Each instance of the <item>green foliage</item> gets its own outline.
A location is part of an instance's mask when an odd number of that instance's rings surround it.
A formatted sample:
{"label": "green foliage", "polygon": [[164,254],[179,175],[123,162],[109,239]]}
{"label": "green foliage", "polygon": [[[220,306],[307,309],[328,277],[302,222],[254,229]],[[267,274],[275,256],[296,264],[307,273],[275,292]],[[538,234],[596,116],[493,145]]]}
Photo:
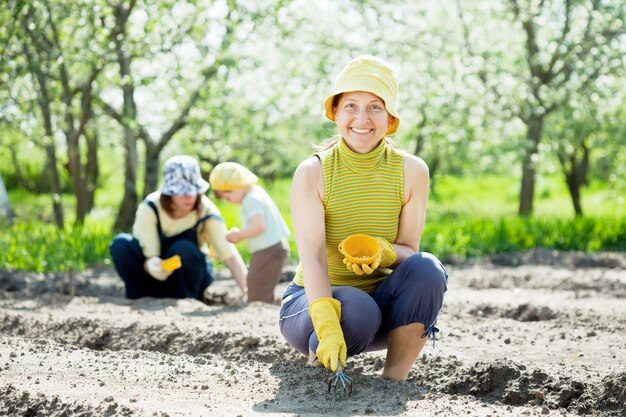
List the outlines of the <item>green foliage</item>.
{"label": "green foliage", "polygon": [[[42,171],[45,167],[46,160],[44,150],[38,147],[20,132],[9,124],[2,121],[0,116],[0,161],[7,161],[0,166],[0,173],[3,177],[5,184],[8,189],[15,188],[21,188],[33,192],[40,192],[49,191],[50,188],[45,176],[42,177]],[[67,190],[72,190],[68,182]]]}
{"label": "green foliage", "polygon": [[96,225],[80,228],[68,227],[61,231],[53,225],[34,221],[17,223],[10,229],[2,230],[0,234],[0,249],[2,253],[0,260],[0,269],[14,269],[41,272],[54,272],[77,271],[83,270],[86,266],[108,263],[108,247],[112,238],[110,228],[106,228]]}
{"label": "green foliage", "polygon": [[622,218],[615,218],[578,217],[570,219],[563,219],[550,217],[536,218],[538,217],[473,218],[449,216],[429,220],[425,228],[420,250],[431,252],[442,258],[454,256],[470,257],[527,250],[536,247],[543,247],[561,250],[578,250],[586,252],[593,252],[603,250],[626,251],[626,220]]}
{"label": "green foliage", "polygon": [[[537,200],[537,210],[541,215],[525,218],[516,216],[517,179],[503,176],[485,176],[478,178],[441,177],[436,192],[431,195],[428,217],[421,244],[421,250],[431,252],[444,259],[451,257],[470,257],[526,250],[535,247],[592,252],[604,250],[626,251],[626,221],[623,198],[615,193],[609,184],[594,182],[583,194],[583,204],[589,207],[587,217],[574,217],[567,197],[567,193],[558,177],[546,177],[539,181],[540,194],[546,196]],[[91,265],[109,263],[108,246],[112,238],[111,229],[115,210],[108,205],[117,204],[113,190],[97,195],[97,211],[92,212],[82,228],[59,231],[50,222],[50,197],[11,192],[10,196],[18,221],[14,227],[0,229],[0,269],[9,268],[34,271],[56,271],[79,270]],[[297,263],[298,255],[295,244],[289,206],[291,178],[261,183],[272,197],[292,231],[290,239],[291,261]],[[240,206],[209,196],[222,212],[227,228],[241,227]],[[249,261],[250,254],[245,241],[236,245],[245,261]],[[73,199],[63,197],[64,206],[71,206]]]}
{"label": "green foliage", "polygon": [[[435,188],[430,197],[428,223],[433,221],[433,216],[448,214],[472,218],[480,217],[497,218],[513,216],[517,213],[519,188],[517,178],[503,175],[483,175],[479,177],[471,176],[458,177],[450,176],[441,176],[434,179]],[[560,174],[550,174],[537,177],[534,213],[537,217],[571,218],[575,215],[567,188]],[[595,217],[618,217],[626,215],[626,209],[623,190],[618,189],[615,183],[594,180],[586,187],[581,190],[584,214]]]}

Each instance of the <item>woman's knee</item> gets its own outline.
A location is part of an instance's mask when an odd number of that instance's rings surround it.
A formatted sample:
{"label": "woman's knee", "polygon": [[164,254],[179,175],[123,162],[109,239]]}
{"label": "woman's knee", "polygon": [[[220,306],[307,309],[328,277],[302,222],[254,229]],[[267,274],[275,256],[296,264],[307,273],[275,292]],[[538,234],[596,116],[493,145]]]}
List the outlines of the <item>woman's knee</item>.
{"label": "woman's knee", "polygon": [[404,260],[401,266],[403,266],[411,277],[410,281],[419,286],[422,291],[445,292],[447,289],[447,280],[448,276],[447,272],[440,261],[432,254],[425,252],[421,252],[413,255]]}
{"label": "woman's knee", "polygon": [[116,262],[128,256],[129,254],[134,252],[134,246],[135,240],[133,236],[126,233],[116,235],[110,244],[109,248],[112,260]]}
{"label": "woman's knee", "polygon": [[356,288],[350,287],[338,287],[333,290],[333,296],[341,302],[341,325],[348,347],[348,355],[353,355],[362,352],[373,339],[380,326],[382,319],[382,315],[378,306],[372,297],[366,293]]}
{"label": "woman's knee", "polygon": [[197,259],[204,258],[204,256],[201,252],[197,244],[189,240],[184,239],[180,239],[172,243],[172,244],[167,250],[164,255],[165,259],[175,255],[179,255],[183,260],[188,259]]}

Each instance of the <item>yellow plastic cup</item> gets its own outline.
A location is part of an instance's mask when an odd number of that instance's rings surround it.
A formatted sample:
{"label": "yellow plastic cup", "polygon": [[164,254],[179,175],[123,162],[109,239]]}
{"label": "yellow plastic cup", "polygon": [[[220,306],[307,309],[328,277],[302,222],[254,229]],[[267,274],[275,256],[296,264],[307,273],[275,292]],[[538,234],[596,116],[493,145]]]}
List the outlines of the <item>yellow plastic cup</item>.
{"label": "yellow plastic cup", "polygon": [[175,255],[161,262],[161,266],[164,271],[170,272],[175,270],[181,267],[182,265],[181,259],[179,255]]}
{"label": "yellow plastic cup", "polygon": [[346,238],[339,244],[338,249],[346,258],[350,262],[358,264],[371,264],[381,253],[382,249],[378,241],[374,238],[368,235],[360,234],[355,234]]}

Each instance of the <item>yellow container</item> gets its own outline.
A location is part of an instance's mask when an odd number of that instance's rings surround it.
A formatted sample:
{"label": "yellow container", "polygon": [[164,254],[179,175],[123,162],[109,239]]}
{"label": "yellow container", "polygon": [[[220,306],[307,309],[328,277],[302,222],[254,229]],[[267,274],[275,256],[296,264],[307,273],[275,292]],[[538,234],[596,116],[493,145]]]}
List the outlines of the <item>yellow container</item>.
{"label": "yellow container", "polygon": [[355,234],[344,239],[338,246],[339,250],[346,258],[350,262],[358,264],[371,264],[377,257],[381,253],[382,249],[378,241],[374,238],[370,236],[362,234]]}
{"label": "yellow container", "polygon": [[175,270],[181,267],[182,265],[181,259],[179,255],[175,255],[161,262],[161,266],[164,271],[170,272]]}

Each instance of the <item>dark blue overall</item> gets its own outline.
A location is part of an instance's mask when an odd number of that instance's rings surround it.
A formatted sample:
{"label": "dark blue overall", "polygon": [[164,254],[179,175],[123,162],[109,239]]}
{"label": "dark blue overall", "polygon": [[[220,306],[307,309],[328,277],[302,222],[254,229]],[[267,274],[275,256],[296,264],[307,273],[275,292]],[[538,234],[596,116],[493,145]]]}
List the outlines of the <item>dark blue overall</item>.
{"label": "dark blue overall", "polygon": [[222,219],[218,215],[210,214],[198,220],[195,225],[191,228],[171,237],[165,237],[162,232],[157,206],[151,201],[146,200],[143,204],[148,204],[156,214],[157,220],[157,226],[161,249],[160,258],[165,259],[178,254],[181,258],[182,266],[176,270],[164,281],[159,281],[147,273],[143,267],[146,258],[143,253],[138,240],[128,233],[119,234],[113,240],[110,246],[110,252],[115,268],[125,284],[127,298],[134,299],[143,297],[170,298],[193,298],[201,300],[204,291],[213,281],[213,266],[211,260],[199,249],[197,235],[198,226],[203,222],[211,218]]}
{"label": "dark blue overall", "polygon": [[[353,356],[366,351],[386,349],[389,332],[398,327],[414,323],[423,323],[426,329],[422,337],[428,336],[434,341],[439,330],[435,325],[443,303],[444,295],[447,290],[448,274],[441,262],[431,253],[419,252],[407,258],[398,265],[390,276],[385,279],[371,295],[355,287],[345,286],[332,287],[332,296],[341,302],[341,313],[340,322],[347,347],[347,356]],[[319,342],[308,311],[309,305],[304,289],[293,283],[288,286],[283,295],[279,324],[281,332],[290,345],[307,356],[309,351],[316,352]]]}

